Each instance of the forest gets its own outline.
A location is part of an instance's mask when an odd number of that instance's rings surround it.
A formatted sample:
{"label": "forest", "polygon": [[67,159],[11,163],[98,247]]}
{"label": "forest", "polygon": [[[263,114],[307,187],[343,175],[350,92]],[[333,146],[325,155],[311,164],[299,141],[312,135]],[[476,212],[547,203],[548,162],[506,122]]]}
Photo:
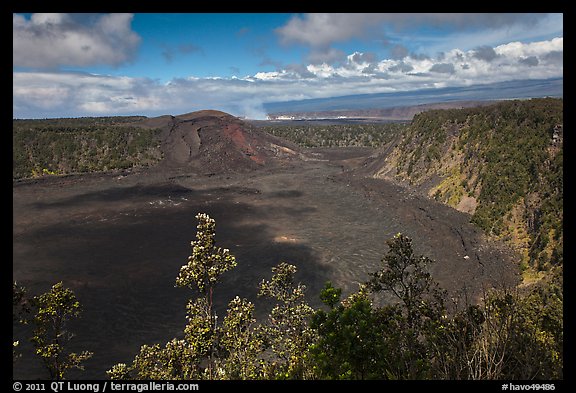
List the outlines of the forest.
{"label": "forest", "polygon": [[303,147],[381,147],[391,142],[408,124],[403,122],[371,123],[346,124],[310,125],[271,125],[262,127],[262,130],[273,135],[289,140]]}
{"label": "forest", "polygon": [[128,123],[144,118],[131,116],[129,117],[97,117],[62,119],[13,120],[13,179],[32,178],[47,175],[60,175],[106,171],[151,165],[158,162],[161,156],[157,135],[159,131],[132,127]]}
{"label": "forest", "polygon": [[428,111],[415,116],[409,127],[405,128],[387,162],[379,171],[392,179],[408,183],[412,187],[427,185],[428,196],[457,208],[464,198],[473,198],[476,205],[471,220],[489,235],[506,241],[523,255],[523,265],[541,271],[562,265],[563,257],[563,100],[552,98],[504,101],[493,105],[473,108]]}

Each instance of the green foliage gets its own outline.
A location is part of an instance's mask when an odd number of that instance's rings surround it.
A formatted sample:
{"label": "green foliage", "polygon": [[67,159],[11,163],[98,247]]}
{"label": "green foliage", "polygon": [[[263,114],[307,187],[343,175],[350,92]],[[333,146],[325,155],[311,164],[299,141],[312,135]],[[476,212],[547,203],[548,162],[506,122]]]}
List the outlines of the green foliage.
{"label": "green foliage", "polygon": [[304,296],[305,286],[294,284],[294,275],[297,271],[296,266],[283,262],[272,269],[273,275],[270,281],[263,280],[260,284],[258,295],[276,300],[278,302],[270,312],[267,324],[262,327],[267,346],[271,348],[273,355],[273,360],[266,367],[265,373],[280,379],[306,379],[311,376],[308,361],[308,349],[314,339],[314,331],[308,326],[308,322],[314,310],[306,303]]}
{"label": "green foliage", "polygon": [[486,372],[484,365],[489,369],[494,368],[495,362],[480,363],[476,359],[486,359],[486,353],[478,342],[479,337],[485,329],[485,314],[483,308],[478,305],[469,305],[463,310],[458,312],[451,318],[443,318],[434,335],[430,337],[431,377],[438,379],[456,380],[469,379],[484,379],[478,375]]}
{"label": "green foliage", "polygon": [[126,123],[140,119],[140,117],[111,117],[105,118],[55,119],[29,120],[13,120],[13,179],[50,175],[112,170],[151,165],[157,162],[161,157],[157,135],[160,130],[149,130],[131,126]]}
{"label": "green foliage", "polygon": [[187,264],[181,267],[175,285],[198,290],[200,296],[189,300],[186,308],[187,320],[182,340],[173,339],[162,348],[159,344],[142,346],[140,352],[130,365],[120,362],[107,371],[109,377],[115,379],[254,379],[265,378],[280,379],[309,377],[307,351],[313,340],[313,332],[307,324],[313,310],[304,300],[305,286],[294,284],[295,266],[283,262],[273,269],[271,281],[262,280],[258,294],[278,301],[272,310],[266,324],[257,325],[254,316],[254,305],[247,300],[237,297],[230,301],[225,317],[220,325],[212,306],[213,290],[222,274],[236,266],[236,260],[229,250],[215,247],[215,221],[206,214],[198,214],[196,240],[191,242],[192,252]]}
{"label": "green foliage", "polygon": [[346,124],[324,125],[277,125],[262,127],[262,130],[268,133],[291,141],[303,147],[348,147],[352,146],[373,147],[380,147],[386,145],[407,126],[406,123],[389,122],[391,123],[369,124]]}
{"label": "green foliage", "polygon": [[403,234],[399,233],[387,242],[389,250],[386,256],[382,259],[383,268],[371,274],[371,279],[367,284],[369,290],[374,293],[383,292],[390,292],[401,302],[406,313],[406,321],[409,329],[416,329],[421,328],[427,319],[437,319],[443,315],[444,309],[444,291],[440,290],[437,283],[432,278],[426,267],[434,262],[429,258],[424,256],[415,256],[412,247],[412,240]]}
{"label": "green foliage", "polygon": [[187,324],[184,330],[186,346],[191,354],[189,362],[195,372],[200,378],[202,371],[200,368],[200,362],[207,358],[208,366],[206,369],[209,379],[211,379],[211,373],[214,367],[213,359],[217,337],[216,327],[217,317],[213,310],[211,305],[207,299],[202,298],[191,299],[186,306],[187,316]]}
{"label": "green foliage", "polygon": [[[321,310],[316,311],[310,326],[317,330],[319,339],[310,347],[316,373],[320,378],[337,379],[419,379],[431,376],[432,362],[430,358],[432,342],[445,317],[444,294],[425,269],[432,261],[425,257],[414,255],[410,238],[398,233],[388,244],[390,250],[382,260],[383,268],[372,274],[372,278],[356,292],[336,306],[335,302],[339,300],[339,293],[328,282],[321,294],[321,299],[331,308],[328,312]],[[397,301],[380,307],[374,306],[369,294],[378,294],[384,292],[391,293]]]}
{"label": "green foliage", "polygon": [[333,308],[339,302],[342,291],[340,288],[335,288],[332,283],[329,281],[325,283],[325,286],[320,294],[320,298],[323,303],[331,308]]}
{"label": "green foliage", "polygon": [[[312,363],[317,377],[325,379],[491,379],[561,379],[563,359],[563,304],[561,272],[557,272],[546,282],[542,282],[526,291],[510,290],[488,292],[480,304],[469,305],[449,317],[444,305],[445,294],[423,268],[431,262],[428,258],[414,256],[410,239],[399,234],[388,242],[390,248],[383,260],[384,268],[372,274],[372,279],[356,293],[334,306],[334,288],[328,283],[320,296],[330,305],[329,311],[317,310],[310,324],[318,333],[318,339],[311,347]],[[386,292],[392,294],[399,302],[376,307],[369,297],[367,289],[373,293]]]}
{"label": "green foliage", "polygon": [[26,288],[20,285],[16,282],[13,282],[13,321],[21,323],[27,323],[28,315],[31,311],[31,305],[29,301],[26,296]]}
{"label": "green foliage", "polygon": [[382,333],[382,322],[378,310],[373,309],[372,304],[365,291],[353,295],[337,306],[333,304],[335,292],[331,284],[322,291],[321,298],[329,299],[330,311],[316,310],[310,324],[311,328],[317,330],[319,338],[310,348],[314,370],[318,378],[325,379],[366,379],[381,378],[383,374],[383,355],[387,353],[386,338]]}
{"label": "green foliage", "polygon": [[417,379],[426,378],[430,376],[431,360],[429,355],[431,348],[431,341],[442,327],[446,311],[444,303],[445,293],[432,278],[427,269],[433,261],[427,257],[414,255],[411,238],[399,233],[387,242],[389,250],[382,260],[382,268],[371,274],[371,278],[367,283],[367,289],[376,294],[383,293],[391,294],[399,303],[395,306],[384,306],[380,311],[387,316],[382,330],[388,334],[387,343],[391,353],[392,362],[387,362],[385,373],[389,378],[400,379]]}
{"label": "green foliage", "polygon": [[229,303],[226,317],[224,319],[220,334],[220,343],[224,352],[223,356],[224,360],[220,362],[223,378],[236,380],[241,379],[256,379],[262,374],[262,362],[259,357],[264,348],[264,339],[261,331],[256,325],[256,320],[254,316],[254,305],[245,299],[235,298]]}
{"label": "green foliage", "polygon": [[[235,257],[226,249],[216,247],[215,236],[215,221],[206,214],[196,214],[197,226],[196,240],[191,242],[192,254],[188,259],[188,263],[182,266],[176,280],[176,286],[199,291],[200,297],[190,299],[186,307],[187,315],[187,324],[184,330],[184,340],[173,339],[162,348],[157,344],[151,346],[143,345],[131,365],[117,364],[106,372],[112,378],[133,379],[219,379],[226,376],[221,375],[227,367],[221,367],[219,358],[222,350],[232,353],[230,343],[233,323],[236,313],[250,308],[249,304],[241,302],[242,306],[232,305],[225,320],[224,329],[217,325],[217,316],[213,309],[213,291],[222,274],[236,266]],[[228,337],[222,342],[221,337]]]}
{"label": "green foliage", "polygon": [[505,361],[502,367],[502,373],[506,378],[519,380],[540,379],[563,379],[563,297],[561,276],[555,274],[545,285],[541,283],[532,288],[525,294],[496,294],[488,300],[488,305],[494,309],[488,316],[496,320],[495,326],[505,325],[508,333],[507,342],[508,350],[504,357]]}
{"label": "green foliage", "polygon": [[80,316],[80,304],[71,290],[63,287],[62,281],[53,286],[50,291],[34,298],[32,302],[36,312],[32,320],[34,330],[32,339],[38,356],[42,359],[49,372],[51,379],[59,380],[64,379],[65,375],[69,369],[76,368],[83,370],[82,362],[90,358],[93,354],[87,350],[80,353],[67,353],[66,344],[74,336],[66,329],[66,325],[69,320]]}
{"label": "green foliage", "polygon": [[544,280],[528,288],[519,288],[495,290],[486,293],[480,304],[468,306],[449,320],[445,321],[444,328],[439,331],[434,341],[434,377],[441,379],[493,379],[530,380],[563,379],[563,312],[562,275],[561,271],[554,271]]}
{"label": "green foliage", "polygon": [[[124,364],[117,364],[112,369],[107,372],[110,377],[116,379],[168,379],[172,380],[191,379],[199,379],[199,368],[197,364],[197,358],[185,340],[171,339],[162,349],[158,343],[152,346],[144,345],[141,347],[140,352],[135,358],[132,366],[129,367]],[[135,370],[137,373],[135,377],[130,376]]]}
{"label": "green foliage", "polygon": [[192,250],[192,254],[188,259],[188,263],[182,266],[176,281],[176,286],[181,287],[187,287],[191,289],[197,288],[203,296],[210,293],[221,275],[225,272],[235,267],[236,263],[235,257],[231,255],[228,249],[224,249],[215,246],[215,220],[204,214],[199,214],[195,216],[199,223],[197,227],[196,240],[191,242]]}
{"label": "green foliage", "polygon": [[[192,369],[197,377],[203,377],[200,364],[203,359],[207,359],[208,365],[203,372],[207,378],[213,379],[215,370],[215,359],[218,343],[218,337],[220,333],[217,326],[217,316],[213,309],[213,291],[222,274],[236,266],[236,259],[228,250],[216,247],[215,234],[215,220],[205,214],[197,214],[196,219],[198,220],[196,240],[191,242],[192,252],[188,259],[188,263],[182,266],[176,281],[176,286],[197,289],[203,297],[188,301],[187,314],[188,323],[184,330],[186,351],[194,355],[189,358],[189,363],[193,363]],[[181,377],[186,378],[188,374]]]}
{"label": "green foliage", "polygon": [[[404,131],[395,150],[398,176],[414,184],[420,184],[439,176],[445,180],[431,190],[436,199],[456,207],[465,193],[476,198],[476,208],[470,220],[487,233],[513,242],[510,233],[519,230],[513,226],[522,225],[522,232],[527,232],[530,238],[527,253],[530,265],[543,270],[562,263],[563,235],[563,162],[562,143],[563,115],[563,99],[543,98],[539,99],[505,101],[492,105],[474,108],[429,111],[418,114]],[[524,203],[524,222],[511,223],[507,218],[512,209]],[[528,198],[536,203],[525,203]]]}

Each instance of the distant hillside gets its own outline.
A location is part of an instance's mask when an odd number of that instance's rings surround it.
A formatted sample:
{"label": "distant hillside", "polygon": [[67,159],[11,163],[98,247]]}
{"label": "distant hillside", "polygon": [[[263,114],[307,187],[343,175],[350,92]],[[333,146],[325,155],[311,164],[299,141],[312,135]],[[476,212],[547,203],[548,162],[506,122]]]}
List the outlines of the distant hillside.
{"label": "distant hillside", "polygon": [[83,118],[27,120],[13,120],[13,179],[43,176],[47,174],[64,174],[94,172],[148,166],[158,162],[161,157],[157,135],[160,130],[154,129],[145,130],[128,124],[145,118],[143,117],[89,117]]}
{"label": "distant hillside", "polygon": [[517,80],[475,85],[438,88],[432,88],[395,92],[361,94],[323,98],[315,98],[292,101],[264,103],[264,109],[268,114],[279,113],[296,113],[353,110],[363,110],[369,108],[386,108],[415,106],[423,104],[432,104],[440,102],[505,100],[544,97],[563,97],[563,78],[553,78],[549,79],[539,79]]}
{"label": "distant hillside", "polygon": [[385,151],[366,162],[364,170],[374,176],[413,186],[437,200],[471,214],[471,220],[491,235],[504,239],[511,244],[523,255],[524,263],[540,269],[563,264],[563,99],[540,99],[505,101],[494,105],[467,109],[433,110],[416,115],[411,124],[394,143],[389,144]]}
{"label": "distant hillside", "polygon": [[404,106],[398,106],[383,108],[338,110],[318,111],[280,112],[270,113],[267,117],[271,120],[289,120],[312,119],[336,119],[349,118],[388,120],[392,121],[407,120],[411,120],[417,114],[426,111],[436,109],[442,109],[465,108],[483,106],[494,104],[496,101],[451,101],[416,105]]}

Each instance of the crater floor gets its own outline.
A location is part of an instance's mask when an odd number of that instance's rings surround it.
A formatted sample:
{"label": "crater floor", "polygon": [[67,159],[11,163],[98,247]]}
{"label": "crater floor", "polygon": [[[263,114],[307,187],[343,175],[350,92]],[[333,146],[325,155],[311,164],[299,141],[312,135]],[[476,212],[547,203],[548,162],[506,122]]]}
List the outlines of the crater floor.
{"label": "crater floor", "polygon": [[[83,307],[82,317],[69,326],[75,335],[70,349],[94,351],[94,356],[86,364],[86,372],[70,373],[70,378],[105,379],[105,371],[117,362],[130,362],[143,344],[163,343],[182,333],[185,323],[185,303],[195,293],[173,286],[180,266],[186,263],[196,228],[195,215],[202,211],[216,219],[217,245],[230,249],[237,258],[238,266],[226,274],[214,293],[220,316],[224,314],[227,303],[237,295],[255,302],[259,321],[268,313],[270,306],[256,297],[258,282],[271,276],[271,268],[283,260],[298,266],[297,279],[307,286],[307,296],[312,305],[319,306],[318,294],[327,279],[344,289],[344,295],[356,290],[378,267],[387,250],[386,241],[399,231],[412,238],[416,253],[425,255],[436,261],[430,268],[434,278],[455,298],[465,294],[470,299],[478,298],[484,288],[514,283],[517,277],[512,255],[502,244],[488,241],[469,221],[469,216],[382,180],[364,178],[347,171],[367,150],[316,150],[311,159],[280,167],[241,174],[232,173],[204,176],[165,167],[138,172],[59,177],[13,183],[13,278],[26,287],[30,294],[40,294],[59,281],[74,290]],[[13,378],[46,378],[38,359],[25,355],[14,365]],[[17,326],[13,334],[27,349],[26,328]]]}

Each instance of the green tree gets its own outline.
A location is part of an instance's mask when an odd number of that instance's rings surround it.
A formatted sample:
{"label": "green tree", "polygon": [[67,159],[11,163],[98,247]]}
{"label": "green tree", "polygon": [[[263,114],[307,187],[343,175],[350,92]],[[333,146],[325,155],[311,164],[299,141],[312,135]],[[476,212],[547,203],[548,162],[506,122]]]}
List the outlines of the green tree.
{"label": "green tree", "polygon": [[[213,308],[213,295],[215,286],[220,280],[222,274],[236,266],[236,258],[227,250],[216,246],[215,235],[215,220],[205,214],[201,213],[195,216],[198,221],[196,239],[191,242],[192,252],[186,264],[182,266],[176,279],[176,286],[189,288],[197,292],[199,296],[189,300],[186,307],[187,317],[187,324],[184,329],[184,340],[173,339],[163,347],[157,344],[151,346],[143,345],[131,365],[117,364],[107,371],[108,376],[113,379],[205,379],[246,378],[245,372],[252,376],[253,372],[249,364],[259,346],[255,336],[251,330],[253,306],[246,300],[235,299],[231,302],[222,326],[217,325],[218,317]],[[249,356],[244,363],[233,363],[245,355]],[[245,343],[246,347],[238,347],[239,342]]]}
{"label": "green tree", "polygon": [[518,288],[491,290],[485,294],[480,304],[470,305],[446,322],[444,328],[435,336],[433,357],[434,367],[433,377],[441,379],[514,379],[519,380],[542,379],[563,379],[563,298],[561,286],[561,276],[555,272],[552,276],[528,288]]}
{"label": "green tree", "polygon": [[415,255],[412,246],[412,240],[403,234],[399,233],[387,242],[389,251],[382,260],[382,268],[371,274],[371,278],[366,284],[369,291],[373,293],[385,292],[391,294],[399,303],[383,307],[381,311],[388,315],[382,328],[389,333],[388,347],[396,353],[388,355],[395,360],[395,363],[387,366],[386,376],[390,378],[407,379],[418,379],[427,377],[430,366],[430,340],[443,325],[446,312],[444,302],[445,293],[432,278],[426,267],[433,262],[429,257]]}
{"label": "green tree", "polygon": [[[254,315],[254,304],[237,296],[229,302],[227,312],[220,325],[211,305],[214,287],[222,274],[233,267],[235,259],[227,250],[215,247],[215,222],[207,216],[198,214],[198,234],[192,244],[193,252],[177,279],[177,285],[197,289],[199,295],[187,303],[187,322],[182,339],[172,339],[163,348],[159,344],[143,346],[131,365],[119,363],[106,372],[113,379],[386,379],[554,379],[563,377],[563,303],[561,270],[547,282],[541,282],[527,290],[489,291],[481,302],[456,308],[450,317],[444,305],[445,294],[427,271],[430,258],[414,255],[411,238],[398,234],[388,241],[389,250],[382,260],[382,265],[360,289],[341,301],[341,290],[327,282],[319,297],[328,309],[314,310],[305,302],[305,285],[295,283],[296,266],[283,262],[272,268],[272,278],[260,282],[258,295],[276,301],[265,322],[258,325]],[[382,306],[375,306],[382,295],[389,295]]]}
{"label": "green tree", "polygon": [[[434,339],[445,323],[444,293],[426,270],[431,261],[428,257],[414,255],[411,238],[398,234],[387,242],[389,250],[382,260],[382,268],[370,275],[371,279],[358,290],[336,306],[341,293],[328,282],[321,294],[322,301],[330,308],[329,312],[318,310],[314,315],[311,325],[317,332],[320,339],[310,348],[319,378],[342,379],[415,379],[428,378],[431,374]],[[370,295],[376,297],[381,293],[392,294],[392,303],[389,296],[383,306],[375,307]]]}
{"label": "green tree", "polygon": [[[475,377],[485,379],[562,379],[563,373],[563,301],[561,277],[554,276],[543,283],[539,283],[529,290],[524,292],[516,288],[512,290],[491,292],[484,302],[486,319],[482,332],[477,339],[474,348],[480,355],[476,362]],[[482,374],[478,370],[486,370]]]}
{"label": "green tree", "polygon": [[199,213],[196,217],[198,221],[196,239],[191,242],[192,252],[188,259],[188,263],[182,266],[176,281],[176,286],[197,289],[202,297],[190,301],[187,306],[188,320],[188,325],[185,329],[185,334],[192,351],[200,359],[206,356],[208,363],[206,370],[208,379],[214,378],[214,364],[217,348],[217,317],[213,308],[213,291],[215,286],[219,281],[221,275],[237,265],[235,257],[230,253],[229,249],[224,249],[216,246],[215,235],[215,220],[203,213]]}
{"label": "green tree", "polygon": [[223,273],[233,268],[237,265],[235,257],[230,253],[229,249],[220,248],[215,246],[215,220],[210,217],[207,214],[201,213],[195,216],[198,221],[196,239],[191,242],[192,253],[188,258],[188,263],[182,266],[176,281],[176,286],[181,287],[187,287],[193,290],[197,289],[206,300],[209,308],[209,315],[213,315],[212,304],[213,289]]}
{"label": "green tree", "polygon": [[112,379],[117,380],[141,379],[162,380],[199,379],[194,360],[196,355],[191,351],[190,347],[185,340],[172,339],[162,347],[158,344],[151,345],[143,345],[130,366],[123,363],[119,363],[115,365],[105,373]]}
{"label": "green tree", "polygon": [[74,335],[65,328],[68,321],[79,316],[81,311],[81,307],[72,290],[63,287],[63,283],[59,282],[52,287],[50,291],[36,297],[31,301],[36,311],[32,321],[35,326],[32,339],[38,356],[42,359],[49,373],[51,379],[62,380],[69,369],[75,368],[83,370],[82,362],[90,358],[94,354],[86,350],[80,353],[67,353],[66,348],[67,344]]}
{"label": "green tree", "polygon": [[412,239],[399,233],[386,243],[390,249],[382,261],[383,268],[371,274],[371,278],[367,283],[367,287],[372,293],[385,292],[392,293],[396,299],[401,301],[406,314],[406,321],[410,329],[418,328],[427,320],[440,318],[444,313],[444,299],[445,293],[432,278],[427,269],[434,261],[425,256],[415,256],[412,246]]}
{"label": "green tree", "polygon": [[229,303],[227,312],[220,330],[220,337],[219,342],[224,352],[223,359],[219,362],[219,366],[223,372],[223,379],[257,379],[262,375],[263,361],[260,356],[264,349],[264,339],[254,317],[254,305],[250,302],[237,296]]}
{"label": "green tree", "polygon": [[478,379],[478,373],[486,369],[479,365],[480,351],[477,345],[485,327],[486,315],[481,305],[469,305],[463,310],[458,312],[451,318],[445,320],[438,330],[436,335],[430,339],[432,350],[431,349],[432,364],[431,378],[452,380],[473,379]]}
{"label": "green tree", "polygon": [[309,320],[314,310],[305,302],[305,286],[294,282],[294,276],[297,271],[297,267],[282,261],[278,266],[272,268],[273,275],[270,281],[263,280],[260,284],[258,295],[276,300],[277,303],[270,312],[267,323],[263,328],[266,345],[272,350],[273,358],[267,365],[266,375],[282,379],[305,379],[313,377],[309,363],[308,349],[315,338],[313,329],[309,328]]}
{"label": "green tree", "polygon": [[514,298],[515,304],[515,314],[511,324],[511,331],[509,339],[509,345],[510,351],[503,367],[504,378],[515,379],[563,379],[563,301],[562,274],[554,271],[544,282],[537,284],[525,294],[519,294]]}
{"label": "green tree", "polygon": [[330,307],[329,311],[318,310],[314,313],[310,326],[317,331],[318,339],[310,348],[315,373],[318,378],[325,379],[366,379],[382,377],[382,357],[386,355],[385,342],[386,337],[382,333],[382,324],[378,310],[374,309],[365,288],[347,298],[339,304],[341,291],[333,287],[331,283],[327,282],[320,296],[323,303]]}

